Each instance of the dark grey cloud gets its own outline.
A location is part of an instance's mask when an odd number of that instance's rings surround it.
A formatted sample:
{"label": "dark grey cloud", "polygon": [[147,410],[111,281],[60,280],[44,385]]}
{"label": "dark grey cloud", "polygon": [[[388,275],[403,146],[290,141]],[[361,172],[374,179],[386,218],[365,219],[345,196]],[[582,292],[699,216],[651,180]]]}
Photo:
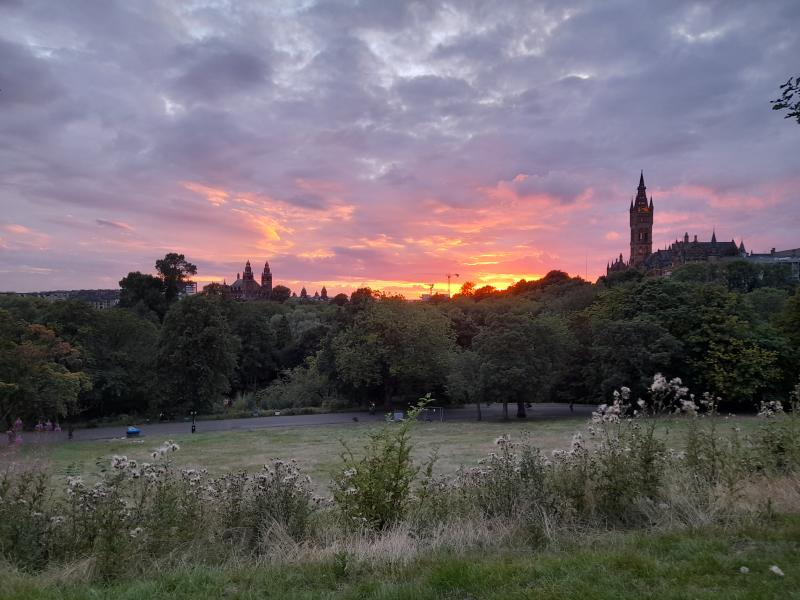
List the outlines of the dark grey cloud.
{"label": "dark grey cloud", "polygon": [[270,67],[264,57],[233,46],[224,40],[216,39],[208,39],[180,47],[175,51],[174,68],[179,74],[173,79],[172,87],[177,93],[178,97],[191,104],[197,102],[210,103],[224,97],[254,90],[269,83]]}

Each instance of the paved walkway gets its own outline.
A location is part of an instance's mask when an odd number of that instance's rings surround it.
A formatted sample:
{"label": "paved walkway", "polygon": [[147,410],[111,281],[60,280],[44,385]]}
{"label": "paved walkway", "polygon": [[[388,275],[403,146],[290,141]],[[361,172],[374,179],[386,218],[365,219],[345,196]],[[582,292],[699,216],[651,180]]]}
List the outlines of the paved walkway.
{"label": "paved walkway", "polygon": [[[279,427],[315,426],[363,422],[381,422],[385,417],[380,411],[374,415],[364,412],[330,413],[321,414],[277,416],[197,421],[197,432],[234,431],[248,431]],[[589,417],[594,409],[594,405],[574,405],[572,412],[567,404],[546,403],[533,405],[528,411],[528,420],[580,417]],[[160,423],[133,423],[141,429],[142,436],[163,440],[174,434],[190,433],[192,423],[188,420]],[[73,441],[113,439],[125,436],[126,426],[112,426],[74,430]],[[463,408],[444,408],[444,421],[464,421],[475,420],[476,414],[475,406],[471,405]],[[24,442],[48,442],[67,441],[68,437],[66,431],[58,433],[52,432],[41,433],[23,432]],[[482,408],[484,420],[497,420],[502,418],[502,405],[493,404]],[[511,419],[516,419],[516,405],[509,405],[509,414]],[[430,418],[440,421],[441,413],[433,413]]]}

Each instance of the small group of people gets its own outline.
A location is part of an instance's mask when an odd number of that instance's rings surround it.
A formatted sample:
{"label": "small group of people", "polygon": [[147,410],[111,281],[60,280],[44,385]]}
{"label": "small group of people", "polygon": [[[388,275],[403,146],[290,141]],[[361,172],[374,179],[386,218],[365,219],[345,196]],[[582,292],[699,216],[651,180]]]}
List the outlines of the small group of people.
{"label": "small group of people", "polygon": [[[22,442],[23,421],[18,417],[10,428],[6,432],[9,444],[18,444]],[[61,432],[62,430],[59,423],[48,420],[45,422],[39,422],[35,425],[34,430],[36,432]]]}
{"label": "small group of people", "polygon": [[17,418],[11,428],[6,432],[8,439],[8,444],[17,444],[22,442],[22,437],[21,433],[23,428],[23,424],[21,419]]}
{"label": "small group of people", "polygon": [[53,431],[56,432],[60,432],[61,428],[58,422],[51,422],[49,419],[46,423],[38,422],[33,429],[37,432],[49,432]]}

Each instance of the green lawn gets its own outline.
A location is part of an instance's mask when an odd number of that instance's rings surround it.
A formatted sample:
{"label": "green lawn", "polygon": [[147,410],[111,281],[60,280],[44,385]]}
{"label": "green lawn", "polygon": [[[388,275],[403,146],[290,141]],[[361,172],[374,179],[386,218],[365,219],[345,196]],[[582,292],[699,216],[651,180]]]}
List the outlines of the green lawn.
{"label": "green lawn", "polygon": [[[477,554],[462,556],[435,555],[406,567],[386,568],[350,567],[345,556],[329,562],[294,566],[266,566],[237,569],[201,568],[153,575],[145,579],[116,583],[110,586],[82,584],[56,584],[47,575],[38,577],[0,572],[0,595],[9,600],[56,599],[182,599],[253,598],[353,600],[357,599],[412,600],[469,599],[473,600],[558,599],[742,599],[766,600],[800,598],[800,516],[786,516],[761,524],[729,530],[711,528],[670,533],[618,534],[558,551]],[[786,576],[774,575],[769,568],[777,564]],[[738,572],[743,565],[750,569],[746,575]]]}
{"label": "green lawn", "polygon": [[[324,490],[339,460],[342,439],[355,450],[360,449],[369,432],[380,426],[361,423],[263,429],[258,431],[216,432],[178,435],[174,437],[182,449],[171,457],[180,466],[208,468],[211,473],[258,469],[271,458],[296,459],[304,472],[310,474],[319,490]],[[588,422],[584,417],[537,421],[420,423],[414,432],[416,458],[423,459],[438,447],[437,470],[441,473],[453,473],[461,466],[474,466],[479,459],[495,449],[494,441],[501,435],[507,433],[515,439],[527,435],[533,444],[546,451],[569,446],[573,433],[583,430]],[[0,465],[10,462],[40,462],[57,476],[78,475],[91,478],[108,466],[110,457],[116,453],[140,460],[149,461],[149,452],[165,441],[159,438],[149,438],[141,440],[77,441],[52,444],[26,444],[16,453],[0,454]],[[679,447],[688,421],[681,419],[662,419],[659,429],[671,446]],[[751,417],[739,417],[726,421],[720,419],[720,427],[727,429],[737,425],[746,431],[758,425],[760,421]]]}

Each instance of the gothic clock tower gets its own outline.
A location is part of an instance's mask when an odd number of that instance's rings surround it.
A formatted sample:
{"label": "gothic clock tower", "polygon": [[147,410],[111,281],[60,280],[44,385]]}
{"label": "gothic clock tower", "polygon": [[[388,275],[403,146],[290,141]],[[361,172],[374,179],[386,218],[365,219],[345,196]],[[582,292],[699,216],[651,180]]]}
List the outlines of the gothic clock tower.
{"label": "gothic clock tower", "polygon": [[635,200],[630,203],[630,229],[631,233],[630,244],[630,257],[629,266],[635,268],[641,266],[646,258],[652,253],[652,234],[654,210],[652,196],[648,202],[642,171]]}

